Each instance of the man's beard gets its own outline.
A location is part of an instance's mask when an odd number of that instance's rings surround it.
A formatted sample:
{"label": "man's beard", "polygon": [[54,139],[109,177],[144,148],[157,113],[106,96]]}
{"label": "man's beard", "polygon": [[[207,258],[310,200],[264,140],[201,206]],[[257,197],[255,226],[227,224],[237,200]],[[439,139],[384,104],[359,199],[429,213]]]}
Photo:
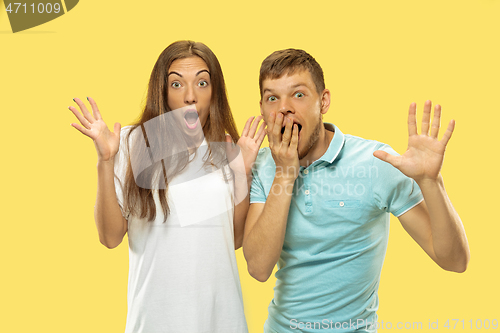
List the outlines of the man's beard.
{"label": "man's beard", "polygon": [[310,137],[308,142],[307,142],[306,146],[302,152],[298,150],[298,159],[300,160],[304,158],[309,152],[310,150],[314,145],[318,141],[321,128],[321,126],[323,126],[321,114],[320,113],[319,120]]}

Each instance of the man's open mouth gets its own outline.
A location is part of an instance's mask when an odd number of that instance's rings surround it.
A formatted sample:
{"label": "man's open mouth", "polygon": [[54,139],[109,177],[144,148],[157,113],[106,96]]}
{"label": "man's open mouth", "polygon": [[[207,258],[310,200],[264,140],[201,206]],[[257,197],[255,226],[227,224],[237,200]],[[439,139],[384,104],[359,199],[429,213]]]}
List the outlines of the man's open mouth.
{"label": "man's open mouth", "polygon": [[[302,125],[298,123],[293,122],[295,123],[293,124],[297,124],[299,132],[299,135],[302,128]],[[281,130],[281,133],[284,134],[286,128],[286,124],[285,126],[284,124]],[[293,128],[292,126],[292,130],[293,132]]]}

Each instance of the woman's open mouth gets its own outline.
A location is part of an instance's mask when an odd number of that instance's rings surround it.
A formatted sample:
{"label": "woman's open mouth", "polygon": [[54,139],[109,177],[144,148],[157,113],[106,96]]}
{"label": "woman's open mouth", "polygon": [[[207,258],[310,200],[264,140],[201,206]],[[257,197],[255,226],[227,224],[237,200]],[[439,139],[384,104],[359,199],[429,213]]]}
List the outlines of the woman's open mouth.
{"label": "woman's open mouth", "polygon": [[188,109],[184,114],[184,119],[186,124],[189,129],[195,129],[197,126],[199,117],[197,111],[193,109]]}

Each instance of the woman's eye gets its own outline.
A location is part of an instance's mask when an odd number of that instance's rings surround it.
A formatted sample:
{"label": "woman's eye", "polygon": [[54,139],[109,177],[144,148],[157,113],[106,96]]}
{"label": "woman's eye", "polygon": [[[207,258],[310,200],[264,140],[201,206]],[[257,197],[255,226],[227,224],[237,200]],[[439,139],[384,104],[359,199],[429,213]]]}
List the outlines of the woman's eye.
{"label": "woman's eye", "polygon": [[179,82],[174,82],[170,85],[174,88],[180,88],[180,86],[181,86]]}
{"label": "woman's eye", "polygon": [[206,81],[202,81],[198,83],[198,86],[203,87],[204,87],[208,86],[208,82]]}
{"label": "woman's eye", "polygon": [[276,100],[276,97],[274,96],[270,96],[269,98],[268,96],[268,101],[272,102]]}
{"label": "woman's eye", "polygon": [[295,95],[295,97],[300,98],[301,98],[305,95],[303,93],[299,92],[298,91]]}

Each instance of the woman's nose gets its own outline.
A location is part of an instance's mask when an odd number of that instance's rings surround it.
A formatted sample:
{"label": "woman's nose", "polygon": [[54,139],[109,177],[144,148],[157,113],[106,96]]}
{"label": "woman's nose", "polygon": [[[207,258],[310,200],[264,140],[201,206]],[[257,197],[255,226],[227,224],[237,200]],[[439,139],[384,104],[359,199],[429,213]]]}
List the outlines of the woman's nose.
{"label": "woman's nose", "polygon": [[194,87],[190,86],[188,86],[186,90],[185,97],[184,95],[185,104],[189,105],[198,103],[197,102],[196,93]]}

